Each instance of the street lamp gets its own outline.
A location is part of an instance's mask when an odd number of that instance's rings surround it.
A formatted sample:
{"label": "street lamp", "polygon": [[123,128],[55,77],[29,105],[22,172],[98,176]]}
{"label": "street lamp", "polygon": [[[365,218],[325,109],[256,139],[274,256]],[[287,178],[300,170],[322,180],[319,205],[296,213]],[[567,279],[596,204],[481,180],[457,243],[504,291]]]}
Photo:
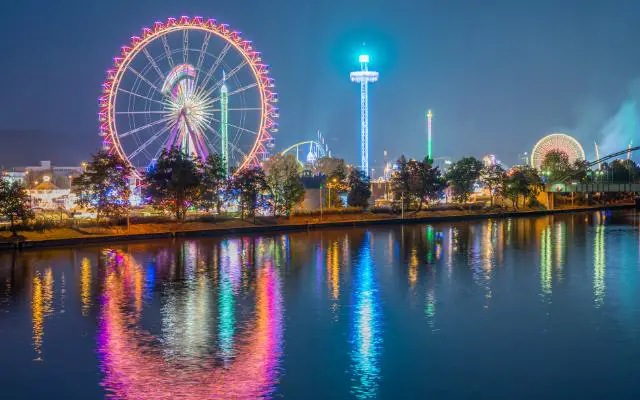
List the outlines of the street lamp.
{"label": "street lamp", "polygon": [[331,207],[331,189],[335,187],[338,181],[336,177],[335,177],[333,178],[332,178],[331,182],[327,184],[328,192],[328,206]]}
{"label": "street lamp", "polygon": [[321,183],[320,188],[320,220],[322,220],[323,208],[323,199],[322,192],[323,186]]}

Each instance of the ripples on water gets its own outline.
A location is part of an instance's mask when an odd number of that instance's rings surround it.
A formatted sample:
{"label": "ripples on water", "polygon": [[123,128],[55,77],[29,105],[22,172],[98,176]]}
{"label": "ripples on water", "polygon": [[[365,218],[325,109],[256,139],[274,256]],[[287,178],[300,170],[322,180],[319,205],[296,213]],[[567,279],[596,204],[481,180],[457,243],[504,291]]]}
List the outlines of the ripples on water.
{"label": "ripples on water", "polygon": [[[308,233],[140,243],[99,248],[56,249],[0,255],[0,349],[7,371],[0,375],[0,383],[10,398],[40,398],[54,394],[79,398],[178,399],[282,397],[305,398],[496,397],[540,397],[550,393],[544,385],[553,384],[552,397],[603,394],[626,395],[639,388],[629,376],[639,372],[634,356],[640,356],[639,328],[640,242],[637,213],[595,213],[451,224],[394,226],[368,229],[325,230]],[[39,384],[25,386],[26,379]]]}

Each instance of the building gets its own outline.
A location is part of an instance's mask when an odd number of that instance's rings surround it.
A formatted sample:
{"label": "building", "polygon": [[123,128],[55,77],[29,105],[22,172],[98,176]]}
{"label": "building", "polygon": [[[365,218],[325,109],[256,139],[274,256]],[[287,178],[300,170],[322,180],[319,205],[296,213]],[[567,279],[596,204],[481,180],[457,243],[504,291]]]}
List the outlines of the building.
{"label": "building", "polygon": [[67,210],[72,209],[75,205],[76,196],[71,192],[70,188],[61,189],[52,183],[49,176],[45,175],[42,182],[27,190],[27,192],[31,198],[31,204],[33,208],[38,208],[46,210],[57,210],[62,208]]}
{"label": "building", "polygon": [[17,182],[24,185],[32,199],[32,207],[50,210],[63,208],[70,209],[74,207],[75,197],[71,192],[71,185],[74,178],[80,175],[84,171],[82,166],[73,167],[69,166],[53,166],[50,161],[41,161],[39,165],[34,166],[16,167],[2,173],[2,179],[11,182]]}
{"label": "building", "polygon": [[22,183],[29,189],[33,189],[40,183],[46,179],[55,186],[60,189],[70,189],[73,178],[81,174],[83,170],[82,166],[53,166],[50,161],[41,161],[40,165],[32,166],[16,167],[6,171],[3,174],[3,178],[12,182],[18,182]]}
{"label": "building", "polygon": [[[320,205],[322,200],[322,190],[321,188],[324,182],[325,177],[321,175],[314,175],[309,171],[304,171],[301,177],[301,181],[305,190],[305,195],[303,200],[296,208],[300,210],[315,210],[320,209]],[[322,205],[326,207],[326,203]]]}

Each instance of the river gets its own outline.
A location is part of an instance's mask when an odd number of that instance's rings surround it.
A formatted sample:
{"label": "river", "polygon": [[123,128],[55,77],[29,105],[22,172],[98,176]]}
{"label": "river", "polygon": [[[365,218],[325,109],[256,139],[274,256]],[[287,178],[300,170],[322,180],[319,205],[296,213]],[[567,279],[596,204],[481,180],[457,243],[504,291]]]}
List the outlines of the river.
{"label": "river", "polygon": [[527,218],[321,230],[282,234],[138,242],[89,247],[49,249],[0,254],[0,384],[3,399],[94,398],[160,399],[251,398],[331,399],[406,398],[637,398],[640,386],[640,214],[631,210],[591,212]]}

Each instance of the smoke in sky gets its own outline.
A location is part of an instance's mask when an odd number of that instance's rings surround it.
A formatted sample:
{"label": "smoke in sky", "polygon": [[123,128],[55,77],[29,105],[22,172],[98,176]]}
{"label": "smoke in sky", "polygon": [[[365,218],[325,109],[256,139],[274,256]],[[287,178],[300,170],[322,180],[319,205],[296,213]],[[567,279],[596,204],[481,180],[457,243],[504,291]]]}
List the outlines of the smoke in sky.
{"label": "smoke in sky", "polygon": [[631,141],[636,145],[640,145],[640,117],[638,105],[640,101],[640,81],[636,81],[631,85],[629,97],[623,103],[615,114],[603,125],[598,134],[597,140],[600,148],[600,155],[603,156],[626,148]]}
{"label": "smoke in sky", "polygon": [[632,141],[639,145],[638,130],[640,121],[638,111],[638,105],[635,98],[631,98],[624,102],[616,114],[604,125],[600,131],[599,138],[600,155],[603,156],[623,149]]}

